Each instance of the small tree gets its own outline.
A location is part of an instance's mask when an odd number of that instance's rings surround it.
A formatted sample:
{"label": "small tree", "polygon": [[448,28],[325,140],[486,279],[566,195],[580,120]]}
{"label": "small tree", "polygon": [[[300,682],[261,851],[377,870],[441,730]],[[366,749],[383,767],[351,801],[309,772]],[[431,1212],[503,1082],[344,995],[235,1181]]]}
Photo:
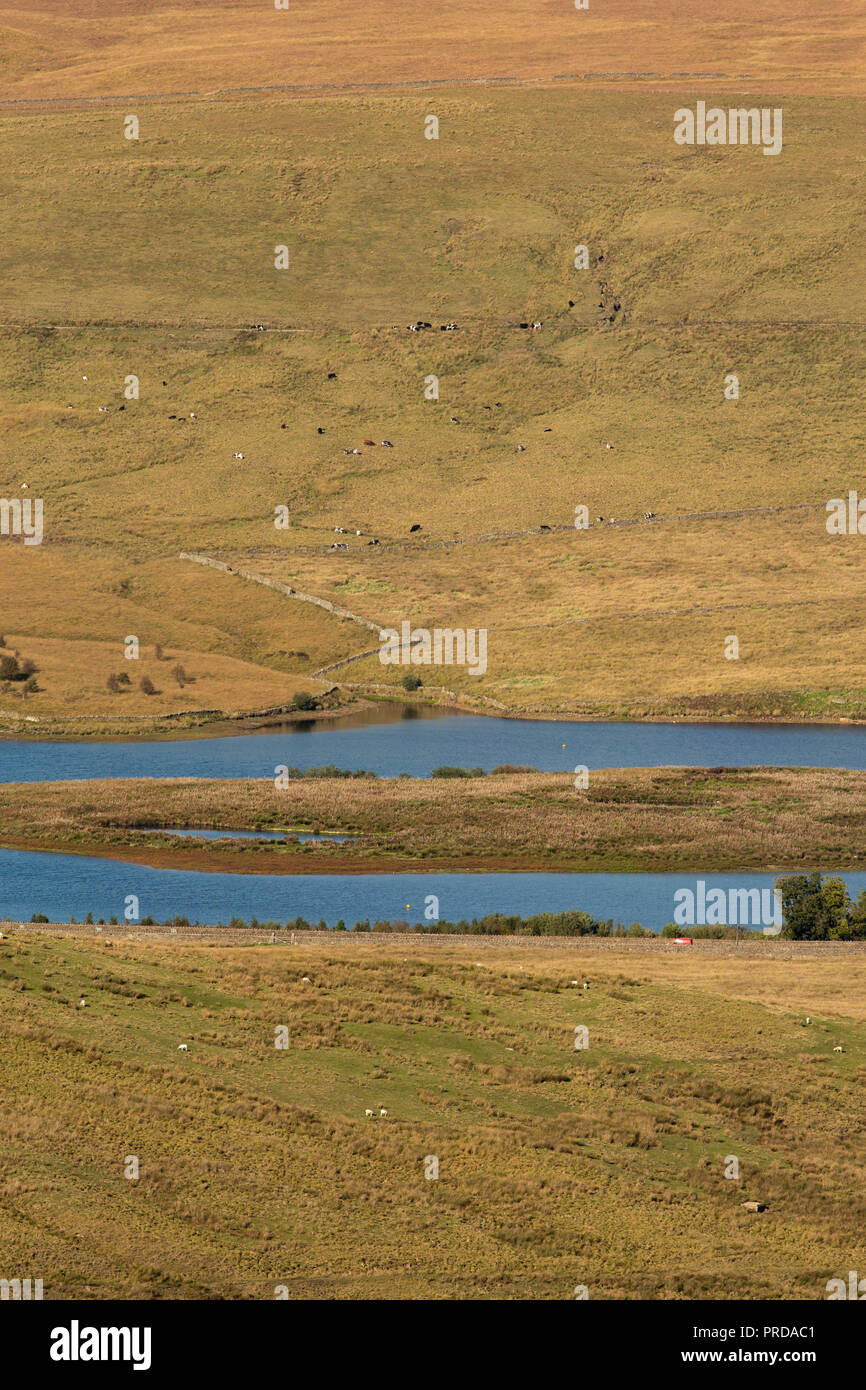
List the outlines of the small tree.
{"label": "small tree", "polygon": [[139,682],[139,688],[144,694],[149,696],[156,694],[156,689],[150,677],[144,675]]}
{"label": "small tree", "polygon": [[182,689],[188,679],[188,678],[182,665],[179,663],[174,666],[172,673],[179,687]]}
{"label": "small tree", "polygon": [[111,674],[107,680],[107,688],[109,692],[115,694],[120,692],[120,682],[117,675]]}
{"label": "small tree", "polygon": [[154,647],[154,653],[156,661],[161,661],[163,658],[163,649],[161,645],[157,643]]}
{"label": "small tree", "polygon": [[304,691],[293,694],[293,703],[298,710],[314,710],[318,708],[318,702],[310,692]]}
{"label": "small tree", "polygon": [[0,661],[0,680],[13,680],[17,679],[20,673],[17,659],[13,656],[4,656]]}
{"label": "small tree", "polygon": [[25,694],[39,693],[40,689],[35,675],[30,675],[24,685],[24,690]]}
{"label": "small tree", "polygon": [[403,676],[401,684],[405,690],[412,692],[418,690],[422,685],[422,680],[416,673],[412,672]]}

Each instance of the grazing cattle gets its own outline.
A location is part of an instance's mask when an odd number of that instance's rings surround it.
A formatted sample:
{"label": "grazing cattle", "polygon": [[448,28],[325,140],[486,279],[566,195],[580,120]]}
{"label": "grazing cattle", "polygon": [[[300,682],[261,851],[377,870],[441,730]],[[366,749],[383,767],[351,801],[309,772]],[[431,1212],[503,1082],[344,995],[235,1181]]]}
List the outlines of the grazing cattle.
{"label": "grazing cattle", "polygon": [[455,424],[459,424],[460,423],[458,418],[456,417],[450,417],[450,422]]}
{"label": "grazing cattle", "polygon": [[330,372],[327,374],[329,380],[336,379],[337,375],[335,372]]}
{"label": "grazing cattle", "polygon": [[585,991],[589,990],[590,986],[588,981],[584,981],[582,987],[584,991]]}
{"label": "grazing cattle", "polygon": [[184,1052],[188,1052],[188,1045],[184,1043],[179,1045],[178,1050]]}
{"label": "grazing cattle", "polygon": [[189,416],[190,420],[194,420],[198,417],[197,416],[195,412],[191,412]]}
{"label": "grazing cattle", "polygon": [[521,445],[523,444],[519,444],[515,447],[517,452],[521,452],[525,451],[525,446]]}
{"label": "grazing cattle", "polygon": [[501,407],[502,403],[498,401],[495,401],[494,404],[497,407]]}
{"label": "grazing cattle", "polygon": [[603,523],[604,521],[604,517],[600,515],[596,517],[596,522],[599,523]]}
{"label": "grazing cattle", "polygon": [[317,434],[321,436],[325,432],[323,427],[317,427]]}
{"label": "grazing cattle", "polygon": [[346,529],[339,526],[334,526],[334,532],[340,534],[347,534]]}
{"label": "grazing cattle", "polygon": [[354,448],[350,451],[351,454],[361,456],[362,450],[358,448]]}
{"label": "grazing cattle", "polygon": [[344,551],[348,550],[348,545],[344,543],[333,543],[330,549],[335,550]]}
{"label": "grazing cattle", "polygon": [[607,450],[611,450],[613,448],[612,444],[608,443],[606,443],[605,447]]}
{"label": "grazing cattle", "polygon": [[178,417],[177,416],[173,414],[168,417],[170,420],[174,420]]}
{"label": "grazing cattle", "polygon": [[410,533],[419,532],[422,528],[420,524],[414,523],[410,528]]}
{"label": "grazing cattle", "polygon": [[381,1117],[388,1117],[389,1112],[386,1108],[380,1107],[379,1113]]}
{"label": "grazing cattle", "polygon": [[393,448],[394,446],[390,440],[385,439],[381,441],[382,448],[383,447]]}
{"label": "grazing cattle", "polygon": [[614,306],[614,312],[619,312],[621,305],[619,302],[615,302],[613,308]]}
{"label": "grazing cattle", "polygon": [[568,307],[571,308],[575,306],[575,301],[569,299],[568,303]]}
{"label": "grazing cattle", "polygon": [[167,386],[167,383],[164,379],[162,382],[162,386],[164,387]]}
{"label": "grazing cattle", "polygon": [[543,524],[538,528],[542,532],[550,532],[552,528],[548,524]]}
{"label": "grazing cattle", "polygon": [[86,1007],[86,999],[83,995],[79,1002],[79,1007]]}
{"label": "grazing cattle", "polygon": [[518,326],[522,329],[528,329],[529,327],[529,323],[527,322],[520,322]]}
{"label": "grazing cattle", "polygon": [[356,536],[362,536],[362,531],[356,529],[355,532]]}
{"label": "grazing cattle", "polygon": [[543,326],[541,322],[533,322],[531,326],[533,330],[540,330]]}
{"label": "grazing cattle", "polygon": [[370,1118],[374,1117],[374,1111],[368,1107],[365,1111],[365,1117]]}
{"label": "grazing cattle", "polygon": [[366,543],[369,546],[378,546],[380,543],[378,539],[372,539]]}
{"label": "grazing cattle", "polygon": [[243,460],[245,455],[241,452],[236,452],[233,456],[234,459],[239,460]]}
{"label": "grazing cattle", "polygon": [[282,424],[281,425],[281,429],[285,430],[287,427],[288,426],[284,423]]}
{"label": "grazing cattle", "polygon": [[363,445],[367,447],[375,447],[375,441],[368,439],[363,440]]}
{"label": "grazing cattle", "polygon": [[125,405],[121,405],[119,408],[119,411],[124,411],[125,409]]}
{"label": "grazing cattle", "polygon": [[838,1046],[834,1046],[833,1051],[837,1053],[842,1053],[844,1048],[840,1045],[836,1045]]}

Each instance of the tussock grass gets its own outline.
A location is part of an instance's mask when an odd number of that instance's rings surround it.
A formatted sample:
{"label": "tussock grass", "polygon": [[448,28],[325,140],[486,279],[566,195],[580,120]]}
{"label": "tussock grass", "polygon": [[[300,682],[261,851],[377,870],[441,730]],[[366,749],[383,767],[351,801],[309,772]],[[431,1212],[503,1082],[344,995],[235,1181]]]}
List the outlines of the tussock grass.
{"label": "tussock grass", "polygon": [[[866,773],[833,770],[759,769],[641,769],[593,771],[588,791],[576,791],[571,774],[523,773],[476,778],[382,779],[371,777],[299,777],[278,793],[272,780],[143,779],[0,786],[0,843],[103,854],[155,865],[260,872],[419,868],[690,872],[803,869],[854,870],[865,865]],[[357,837],[353,842],[309,844],[221,840],[196,842],[152,833],[159,827],[235,830],[330,831]]]}
{"label": "tussock grass", "polygon": [[[858,1107],[865,1063],[862,967],[840,958],[809,962],[806,974],[786,960],[601,955],[490,944],[476,965],[477,944],[381,942],[360,956],[350,941],[246,949],[37,937],[16,931],[0,945],[0,1071],[5,1154],[0,1187],[0,1235],[7,1265],[37,1269],[51,1298],[270,1298],[280,1282],[296,1297],[571,1297],[575,1284],[588,1283],[593,1298],[823,1298],[825,1281],[860,1258],[864,1206]],[[568,979],[589,969],[594,988],[577,999]],[[746,1198],[770,1202],[759,1224],[742,1211]],[[126,1154],[142,1160],[138,1185],[122,1178]],[[590,1028],[589,1050],[573,1050],[574,1022]],[[423,1179],[426,1155],[440,1157],[440,1180]],[[274,1026],[289,1026],[290,1049],[273,1048]],[[721,1176],[729,1154],[740,1158],[739,1182]],[[383,1105],[390,1118],[365,1120],[364,1109]],[[814,1026],[803,1027],[802,998],[808,998]]]}
{"label": "tussock grass", "polygon": [[[774,161],[749,148],[683,149],[672,142],[672,110],[689,94],[511,88],[437,90],[443,138],[423,140],[428,93],[293,101],[291,146],[285,144],[282,103],[247,101],[149,106],[144,140],[123,141],[116,114],[103,108],[6,115],[3,128],[11,189],[0,210],[7,278],[21,309],[0,335],[0,495],[17,496],[22,476],[47,505],[43,548],[0,542],[0,616],[16,634],[119,643],[130,630],[198,654],[209,651],[301,676],[370,648],[360,629],[244,581],[178,561],[181,549],[213,554],[350,607],[375,623],[489,627],[488,674],[476,680],[456,668],[424,671],[425,686],[490,697],[516,710],[829,718],[866,713],[858,645],[862,558],[857,538],[826,536],[823,505],[857,485],[849,462],[863,450],[865,279],[857,168],[865,115],[858,105],[804,95],[785,98],[785,151]],[[339,679],[396,683],[402,673],[371,658],[340,670]],[[655,511],[659,525],[573,527],[575,505],[623,523]],[[42,230],[49,215],[65,228],[63,258],[44,256]],[[417,316],[462,324],[458,333],[405,333]],[[119,410],[126,373],[139,375],[142,397]],[[291,271],[272,270],[273,246],[291,244]],[[742,382],[739,402],[723,400],[724,377],[734,370]],[[576,242],[591,247],[592,269],[573,270]],[[339,524],[350,530],[347,552],[327,552]],[[440,402],[423,400],[424,378],[439,375]],[[590,130],[562,159],[563,131]],[[740,661],[723,659],[727,634],[739,635]],[[273,529],[276,506],[288,507],[289,530]],[[721,521],[686,519],[711,511],[736,513]],[[538,334],[515,327],[526,318],[544,322]],[[477,536],[533,533],[477,543]],[[94,694],[94,717],[111,702]]]}

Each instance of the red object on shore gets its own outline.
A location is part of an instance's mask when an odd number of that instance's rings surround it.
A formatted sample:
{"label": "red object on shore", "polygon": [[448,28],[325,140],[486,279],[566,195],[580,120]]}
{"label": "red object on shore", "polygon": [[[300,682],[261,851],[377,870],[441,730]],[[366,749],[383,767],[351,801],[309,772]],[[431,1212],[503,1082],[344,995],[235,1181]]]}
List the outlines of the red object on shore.
{"label": "red object on shore", "polygon": [[684,937],[674,938],[674,944],[693,944],[692,938]]}

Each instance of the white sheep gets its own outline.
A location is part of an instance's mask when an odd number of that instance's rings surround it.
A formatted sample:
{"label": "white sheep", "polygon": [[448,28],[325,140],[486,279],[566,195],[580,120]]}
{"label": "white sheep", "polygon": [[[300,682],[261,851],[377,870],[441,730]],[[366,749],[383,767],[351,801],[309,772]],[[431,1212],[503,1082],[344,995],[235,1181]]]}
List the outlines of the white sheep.
{"label": "white sheep", "polygon": [[309,976],[305,976],[303,977],[302,978],[302,982],[305,983],[310,984],[311,980]]}
{"label": "white sheep", "polygon": [[370,1118],[374,1117],[374,1111],[368,1107],[365,1111],[365,1117]]}
{"label": "white sheep", "polygon": [[836,1053],[842,1053],[844,1049],[841,1045],[836,1045],[838,1046],[834,1046],[833,1051]]}
{"label": "white sheep", "polygon": [[188,1052],[188,1045],[184,1043],[179,1045],[178,1050],[182,1052]]}
{"label": "white sheep", "polygon": [[386,1108],[380,1107],[379,1113],[381,1117],[388,1117],[389,1112]]}
{"label": "white sheep", "polygon": [[86,1007],[86,1002],[87,1004],[86,998],[82,996],[79,1002],[79,1007]]}

